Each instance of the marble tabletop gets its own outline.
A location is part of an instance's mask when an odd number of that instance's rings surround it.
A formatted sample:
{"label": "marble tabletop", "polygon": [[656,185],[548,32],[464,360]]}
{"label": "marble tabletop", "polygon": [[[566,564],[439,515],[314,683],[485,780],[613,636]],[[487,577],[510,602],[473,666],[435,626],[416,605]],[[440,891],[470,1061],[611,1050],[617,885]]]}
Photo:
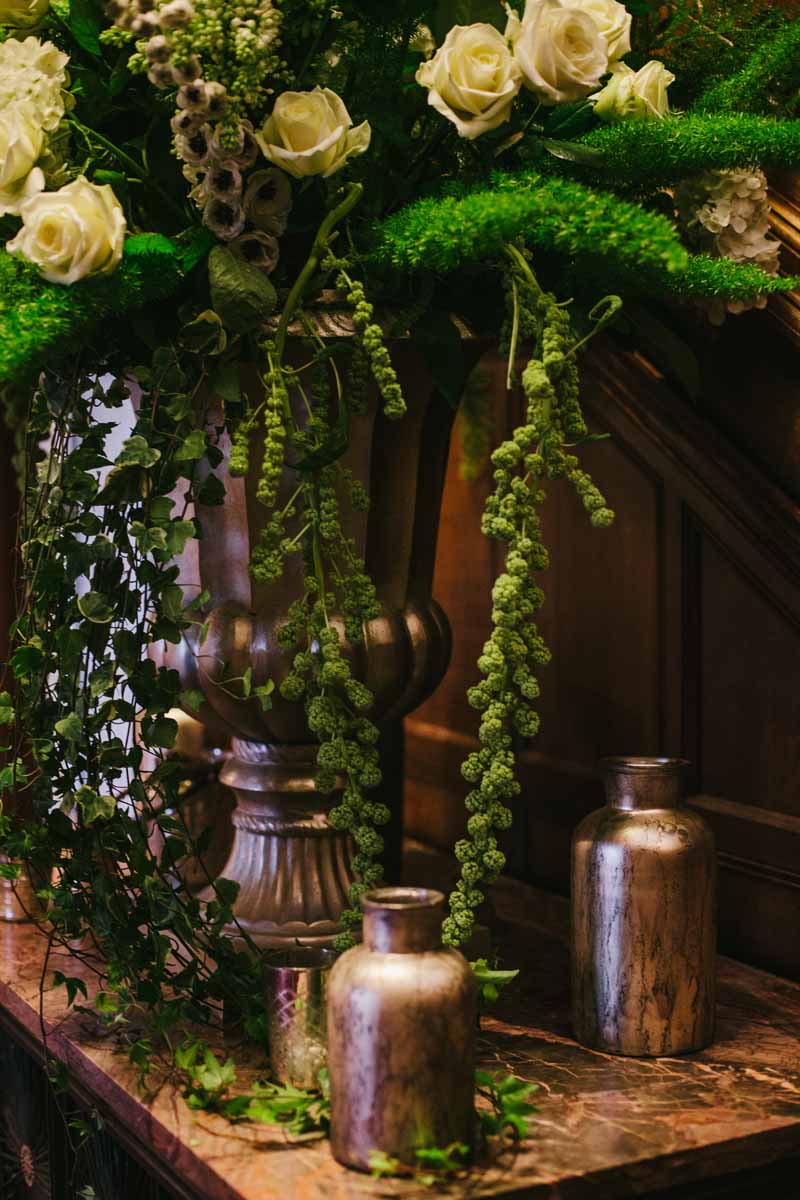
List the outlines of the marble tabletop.
{"label": "marble tabletop", "polygon": [[[453,1195],[609,1200],[652,1194],[667,1188],[766,1166],[800,1154],[800,986],[721,958],[717,1039],[709,1051],[682,1058],[651,1060],[622,1059],[580,1048],[569,1035],[565,902],[505,879],[494,888],[495,930],[507,965],[521,968],[520,977],[484,1022],[480,1044],[481,1063],[536,1082],[540,1089],[531,1137],[513,1159],[478,1170],[449,1189]],[[366,1197],[431,1195],[412,1182],[374,1179],[345,1170],[332,1161],[325,1142],[292,1143],[280,1130],[230,1124],[212,1115],[191,1112],[175,1089],[165,1086],[145,1101],[137,1091],[136,1077],[119,1045],[86,1016],[64,1013],[63,990],[46,992],[40,1009],[39,994],[45,940],[32,926],[0,924],[0,1025],[31,1052],[41,1054],[43,1022],[48,1031],[48,1050],[68,1066],[71,1090],[98,1109],[116,1138],[178,1196],[191,1200],[359,1200]],[[407,856],[407,879],[426,884],[440,881],[441,862],[417,846]],[[53,955],[51,969],[65,968]]]}

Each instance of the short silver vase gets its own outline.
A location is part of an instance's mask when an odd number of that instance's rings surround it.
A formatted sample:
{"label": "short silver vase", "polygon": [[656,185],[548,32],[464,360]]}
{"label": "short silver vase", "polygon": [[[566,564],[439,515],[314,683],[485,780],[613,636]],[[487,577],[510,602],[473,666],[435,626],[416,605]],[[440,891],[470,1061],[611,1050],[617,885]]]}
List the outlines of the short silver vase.
{"label": "short silver vase", "polygon": [[687,762],[675,758],[619,758],[603,759],[608,804],[587,817],[575,831],[572,858],[572,993],[574,1034],[582,1044],[613,1054],[647,1057],[668,1056],[700,1050],[713,1041],[715,1012],[716,860],[713,835],[700,815],[683,805],[682,778]]}

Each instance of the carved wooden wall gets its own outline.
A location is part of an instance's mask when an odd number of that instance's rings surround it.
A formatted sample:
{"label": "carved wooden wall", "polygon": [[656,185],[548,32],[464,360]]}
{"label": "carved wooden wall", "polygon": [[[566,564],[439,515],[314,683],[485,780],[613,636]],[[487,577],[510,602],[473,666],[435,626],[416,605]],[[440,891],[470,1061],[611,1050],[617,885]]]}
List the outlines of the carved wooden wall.
{"label": "carved wooden wall", "polygon": [[[586,451],[594,475],[619,517],[611,531],[594,531],[567,486],[552,487],[544,520],[553,563],[544,584],[548,600],[540,622],[555,659],[543,676],[542,733],[521,753],[523,792],[507,847],[513,873],[545,886],[567,891],[570,833],[583,815],[602,800],[595,762],[605,753],[682,754],[692,760],[691,801],[708,816],[717,834],[721,868],[720,925],[723,950],[782,973],[800,977],[800,512],[790,494],[800,460],[800,389],[786,372],[773,406],[769,369],[788,360],[775,323],[756,316],[730,323],[707,353],[703,405],[694,406],[673,392],[643,359],[604,348],[584,360],[584,401],[593,426],[613,434]],[[459,481],[456,448],[450,468],[435,594],[453,619],[456,649],[450,672],[436,696],[407,723],[407,818],[411,833],[441,845],[450,845],[463,825],[460,759],[475,743],[477,720],[464,699],[488,625],[488,595],[495,562],[478,528],[484,487]],[[781,429],[769,431],[774,409]]]}

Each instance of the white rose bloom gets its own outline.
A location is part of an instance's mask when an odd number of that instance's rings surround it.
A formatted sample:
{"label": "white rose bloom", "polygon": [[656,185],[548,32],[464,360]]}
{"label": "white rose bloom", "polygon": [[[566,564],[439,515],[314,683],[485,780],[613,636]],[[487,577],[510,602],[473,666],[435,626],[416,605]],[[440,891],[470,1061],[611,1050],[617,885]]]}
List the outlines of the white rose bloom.
{"label": "white rose bloom", "polygon": [[599,30],[593,18],[579,8],[566,6],[559,0],[528,0],[522,20],[511,11],[505,35],[513,44],[515,58],[521,67],[525,85],[549,105],[578,100],[592,92],[608,69],[609,56],[606,38]]}
{"label": "white rose bloom", "polygon": [[7,250],[36,264],[47,281],[69,285],[91,275],[111,273],[118,265],[122,255],[126,226],[123,210],[110,186],[98,186],[81,177],[55,192],[38,194],[21,206],[22,228],[7,246]]}
{"label": "white rose bloom", "polygon": [[44,134],[36,119],[36,114],[24,107],[0,109],[0,191],[5,192],[21,185],[33,168],[42,151],[44,139]]}
{"label": "white rose bloom", "polygon": [[595,112],[598,117],[612,123],[630,119],[661,119],[669,113],[669,102],[667,90],[676,77],[660,62],[653,59],[636,72],[626,64],[619,63],[615,66],[610,80],[602,90],[591,97],[595,104]]}
{"label": "white rose bloom", "polygon": [[570,0],[571,6],[579,9],[591,17],[599,30],[606,38],[609,62],[613,64],[631,51],[630,31],[631,33],[632,16],[619,0]]}
{"label": "white rose bloom", "polygon": [[49,42],[42,42],[32,36],[22,41],[10,39],[0,45],[0,110],[11,109],[23,106],[34,113],[43,130],[51,132],[57,128],[65,112],[65,92],[68,82],[66,68],[69,58]]}
{"label": "white rose bloom", "polygon": [[313,91],[284,93],[278,97],[272,113],[255,137],[265,158],[296,178],[320,175],[328,177],[340,170],[351,157],[365,152],[370,145],[371,129],[367,121],[353,129],[352,119],[342,99],[333,91],[318,86]]}
{"label": "white rose bloom", "polygon": [[473,139],[508,120],[513,103],[521,87],[522,72],[501,34],[490,24],[477,23],[469,26],[456,26],[450,30],[444,43],[433,58],[419,67],[416,77],[418,83],[429,90],[428,103],[455,125],[461,137]]}
{"label": "white rose bloom", "polygon": [[43,18],[49,7],[50,0],[0,0],[0,26],[26,29],[37,25]]}

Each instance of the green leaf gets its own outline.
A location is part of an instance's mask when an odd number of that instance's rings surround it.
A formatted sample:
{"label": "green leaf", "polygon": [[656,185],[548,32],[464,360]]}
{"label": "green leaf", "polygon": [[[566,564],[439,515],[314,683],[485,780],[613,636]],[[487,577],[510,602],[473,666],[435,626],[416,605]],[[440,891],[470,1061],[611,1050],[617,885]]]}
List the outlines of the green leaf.
{"label": "green leaf", "polygon": [[229,248],[217,244],[210,252],[208,261],[210,290],[213,307],[225,326],[234,333],[244,333],[251,332],[260,327],[275,310],[277,303],[277,293],[273,285],[264,273],[252,265],[239,259]]}
{"label": "green leaf", "polygon": [[169,523],[166,530],[166,549],[170,555],[178,555],[182,554],[188,542],[196,537],[196,527],[193,520],[178,519]]}
{"label": "green leaf", "polygon": [[129,526],[131,536],[137,543],[143,555],[154,550],[163,551],[167,550],[167,534],[165,530],[159,527],[146,527],[142,522],[134,521]]}
{"label": "green leaf", "polygon": [[56,722],[54,727],[57,734],[67,740],[72,741],[78,741],[82,736],[84,727],[80,717],[75,712],[71,712],[64,718]]}
{"label": "green leaf", "polygon": [[9,726],[14,724],[15,720],[15,713],[10,692],[4,691],[0,693],[0,726]]}
{"label": "green leaf", "polygon": [[78,992],[86,999],[88,999],[88,993],[86,984],[82,979],[75,977],[70,977],[66,976],[59,971],[55,971],[53,977],[53,987],[65,986],[67,991],[67,998],[68,1006],[72,1005]]}
{"label": "green leaf", "polygon": [[107,598],[100,593],[94,591],[90,591],[78,597],[77,604],[78,609],[82,616],[92,623],[102,625],[110,623],[113,617],[113,610],[110,605]]}
{"label": "green leaf", "polygon": [[100,57],[102,52],[98,34],[104,27],[102,6],[94,0],[70,0],[67,23],[74,38],[83,49],[95,57]]}
{"label": "green leaf", "polygon": [[193,430],[185,439],[175,452],[174,457],[176,461],[193,461],[198,460],[204,457],[206,453],[206,433],[202,430]]}
{"label": "green leaf", "polygon": [[197,495],[197,502],[204,505],[213,506],[220,506],[224,501],[226,493],[224,484],[217,476],[211,473],[204,481]]}
{"label": "green leaf", "polygon": [[82,786],[76,794],[76,803],[85,823],[89,826],[98,820],[110,820],[116,812],[116,801],[113,796],[99,794],[89,786]]}
{"label": "green leaf", "polygon": [[249,698],[252,690],[252,666],[249,666],[244,672],[242,678],[242,690],[245,698]]}
{"label": "green leaf", "polygon": [[106,661],[91,674],[90,681],[90,694],[94,699],[101,695],[113,685],[115,676],[115,667],[112,662]]}
{"label": "green leaf", "polygon": [[133,435],[126,440],[116,460],[116,465],[120,467],[127,466],[139,466],[145,468],[151,468],[161,457],[161,452],[157,449],[149,446],[144,437],[140,435]]}
{"label": "green leaf", "polygon": [[267,712],[271,710],[273,706],[272,696],[275,690],[275,686],[274,681],[270,680],[265,684],[255,688],[252,693],[259,701],[262,707],[262,712]]}
{"label": "green leaf", "polygon": [[174,719],[162,716],[147,724],[143,730],[143,739],[149,746],[156,748],[173,749],[178,733],[178,724]]}
{"label": "green leaf", "polygon": [[239,402],[241,398],[240,366],[238,360],[233,359],[219,365],[211,377],[209,384],[211,391],[227,404],[234,404]]}
{"label": "green leaf", "polygon": [[180,703],[183,708],[195,713],[199,712],[205,700],[203,692],[197,689],[190,689],[180,693]]}

